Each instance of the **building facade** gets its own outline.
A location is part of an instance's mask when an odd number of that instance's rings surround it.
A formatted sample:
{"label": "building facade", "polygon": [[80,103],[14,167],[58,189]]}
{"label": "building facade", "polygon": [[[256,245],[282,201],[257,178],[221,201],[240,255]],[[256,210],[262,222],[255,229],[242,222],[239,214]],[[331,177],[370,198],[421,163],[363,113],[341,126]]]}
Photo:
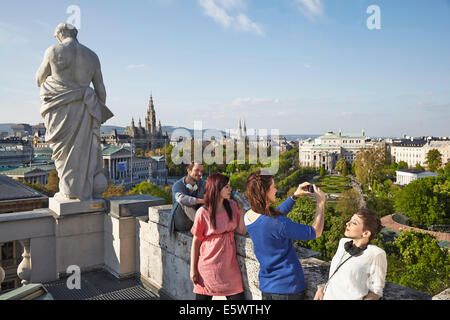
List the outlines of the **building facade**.
{"label": "building facade", "polygon": [[7,176],[15,180],[32,184],[37,183],[44,185],[48,183],[48,178],[51,171],[56,169],[54,164],[43,164],[39,165],[30,166],[26,167],[22,166],[14,168],[0,168],[0,174]]}
{"label": "building facade", "polygon": [[163,148],[165,144],[169,142],[169,138],[167,134],[162,132],[161,122],[159,121],[157,126],[156,123],[156,115],[152,95],[150,98],[146,117],[145,118],[145,127],[143,127],[140,119],[139,119],[137,128],[135,125],[134,118],[132,120],[130,126],[127,126],[123,133],[125,135],[130,137],[130,140],[137,148],[145,150],[154,150],[159,148]]}
{"label": "building facade", "polygon": [[422,171],[411,169],[402,169],[396,171],[396,184],[399,185],[403,186],[408,184],[413,181],[421,178],[438,176],[436,173],[432,172]]}
{"label": "building facade", "polygon": [[319,168],[323,166],[327,171],[333,171],[338,160],[342,158],[346,160],[349,163],[353,163],[357,154],[361,148],[367,148],[375,145],[375,143],[369,138],[365,136],[364,129],[361,133],[351,134],[343,134],[340,130],[338,135],[331,131],[313,140],[309,139],[299,142],[299,161],[301,166]]}
{"label": "building facade", "polygon": [[409,139],[402,139],[393,141],[391,148],[391,155],[392,161],[397,162],[403,161],[407,163],[409,167],[413,167],[418,164],[426,168],[427,166],[427,154],[431,149],[436,149],[442,154],[442,163],[445,165],[450,159],[450,140],[436,140],[420,138],[420,139],[411,138]]}
{"label": "building facade", "polygon": [[130,147],[122,146],[106,146],[103,150],[103,155],[104,167],[111,182],[115,184],[119,184],[127,186],[131,186],[141,182],[146,181],[160,185],[166,184],[168,174],[164,156],[154,157],[136,156],[130,151]]}
{"label": "building facade", "polygon": [[0,140],[0,167],[4,166],[13,165],[17,165],[28,164],[32,162],[33,156],[33,149],[31,145],[17,138],[11,138],[9,139],[4,139]]}

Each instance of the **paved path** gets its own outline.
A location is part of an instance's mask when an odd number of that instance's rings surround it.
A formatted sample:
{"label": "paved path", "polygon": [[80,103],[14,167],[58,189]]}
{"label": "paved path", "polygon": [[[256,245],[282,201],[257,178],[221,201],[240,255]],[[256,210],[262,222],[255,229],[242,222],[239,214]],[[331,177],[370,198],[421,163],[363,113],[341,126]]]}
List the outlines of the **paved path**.
{"label": "paved path", "polygon": [[434,236],[435,236],[438,241],[450,241],[450,233],[436,232],[412,227],[404,225],[394,221],[392,218],[393,214],[387,216],[381,217],[381,221],[382,225],[395,230],[405,230],[407,231],[412,230],[429,233],[430,234]]}

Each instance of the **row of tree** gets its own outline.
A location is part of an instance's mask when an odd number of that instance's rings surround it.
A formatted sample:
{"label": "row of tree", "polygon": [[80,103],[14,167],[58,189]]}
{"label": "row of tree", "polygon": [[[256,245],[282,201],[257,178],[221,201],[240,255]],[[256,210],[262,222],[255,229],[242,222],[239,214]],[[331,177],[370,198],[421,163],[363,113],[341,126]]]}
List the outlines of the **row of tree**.
{"label": "row of tree", "polygon": [[[411,182],[403,188],[393,183],[396,170],[407,168],[407,164],[403,162],[397,163],[391,162],[390,155],[385,146],[379,146],[361,150],[356,156],[352,170],[367,196],[366,202],[368,207],[376,212],[380,217],[397,212],[405,215],[410,218],[411,224],[416,227],[425,228],[437,224],[450,224],[450,162],[442,167],[441,153],[435,149],[428,151],[427,160],[428,167],[436,168],[439,176],[419,179]],[[347,164],[341,162],[337,169],[343,171]],[[347,200],[352,197],[344,192],[343,197]]]}
{"label": "row of tree", "polygon": [[[446,248],[441,248],[436,238],[424,232],[408,231],[401,231],[397,238],[391,239],[381,233],[372,243],[384,249],[387,255],[388,267],[386,280],[430,294],[435,295],[450,287],[450,257]],[[345,224],[356,211],[358,207],[341,206],[326,202],[324,230],[321,237],[315,240],[304,242],[298,241],[299,245],[321,253],[323,259],[330,260],[336,252],[340,239],[344,236]],[[315,214],[315,202],[308,197],[300,197],[287,217],[296,222],[311,225]],[[281,203],[281,198],[275,205]]]}

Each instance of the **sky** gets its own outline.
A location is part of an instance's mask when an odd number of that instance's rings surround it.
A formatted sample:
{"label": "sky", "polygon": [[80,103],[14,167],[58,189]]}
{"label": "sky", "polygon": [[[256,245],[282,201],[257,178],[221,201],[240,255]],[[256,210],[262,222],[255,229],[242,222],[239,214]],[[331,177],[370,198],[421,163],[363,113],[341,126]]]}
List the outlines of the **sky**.
{"label": "sky", "polygon": [[367,136],[450,136],[450,0],[161,0],[97,1],[55,0],[30,1],[17,0],[0,2],[0,123],[35,123],[44,122],[39,113],[40,101],[35,75],[46,49],[57,43],[52,33],[59,22],[70,22],[79,27],[78,40],[95,52],[100,58],[107,95],[107,104],[115,116],[106,125],[128,126],[132,119],[144,121],[151,93],[155,104],[156,118],[162,125],[194,127],[194,121],[202,121],[203,128],[236,129],[239,119],[245,119],[248,129],[279,129],[280,134],[322,134],[328,131],[354,133],[365,130]]}

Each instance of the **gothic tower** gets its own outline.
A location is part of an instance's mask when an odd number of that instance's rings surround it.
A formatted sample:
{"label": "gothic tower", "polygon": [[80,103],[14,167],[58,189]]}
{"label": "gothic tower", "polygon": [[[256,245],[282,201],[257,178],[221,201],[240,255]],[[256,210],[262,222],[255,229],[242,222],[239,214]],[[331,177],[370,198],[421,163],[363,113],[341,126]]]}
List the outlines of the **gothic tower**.
{"label": "gothic tower", "polygon": [[242,132],[241,119],[239,119],[239,125],[238,129],[237,138],[240,140],[242,137]]}
{"label": "gothic tower", "polygon": [[148,109],[146,118],[145,119],[145,128],[148,135],[153,135],[155,132],[156,134],[156,120],[154,106],[153,102],[152,95],[150,97]]}

